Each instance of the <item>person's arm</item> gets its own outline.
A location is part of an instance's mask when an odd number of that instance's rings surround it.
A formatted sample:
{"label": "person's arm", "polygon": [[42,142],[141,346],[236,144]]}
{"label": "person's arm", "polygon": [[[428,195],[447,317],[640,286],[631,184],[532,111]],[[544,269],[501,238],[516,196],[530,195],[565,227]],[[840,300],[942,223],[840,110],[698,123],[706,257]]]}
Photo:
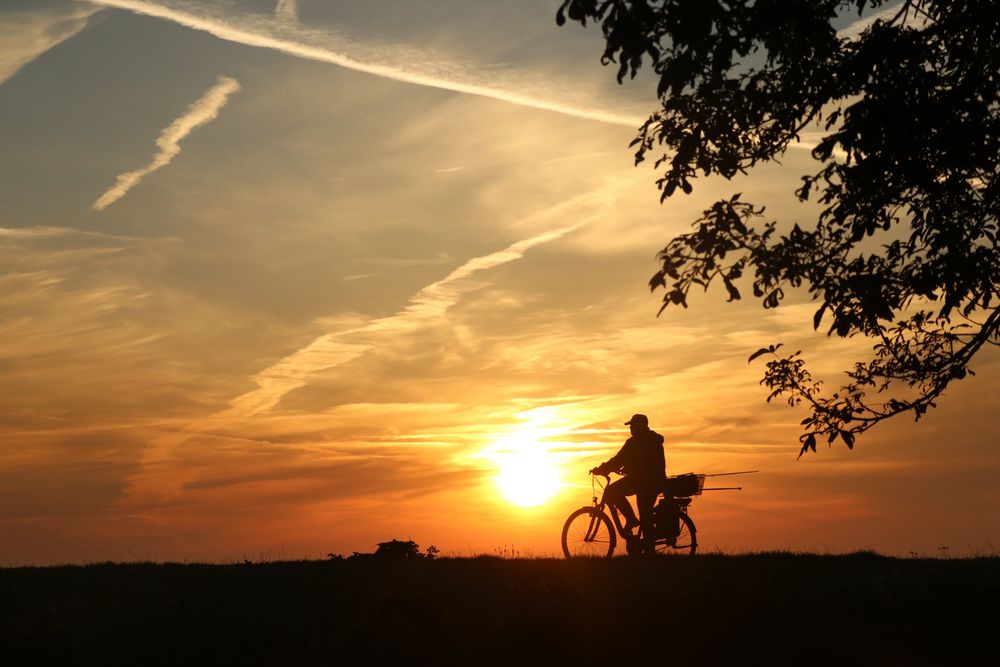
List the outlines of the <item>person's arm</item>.
{"label": "person's arm", "polygon": [[617,472],[624,466],[624,456],[628,442],[627,440],[624,446],[621,448],[617,454],[610,459],[592,470],[598,475],[607,475],[612,472]]}

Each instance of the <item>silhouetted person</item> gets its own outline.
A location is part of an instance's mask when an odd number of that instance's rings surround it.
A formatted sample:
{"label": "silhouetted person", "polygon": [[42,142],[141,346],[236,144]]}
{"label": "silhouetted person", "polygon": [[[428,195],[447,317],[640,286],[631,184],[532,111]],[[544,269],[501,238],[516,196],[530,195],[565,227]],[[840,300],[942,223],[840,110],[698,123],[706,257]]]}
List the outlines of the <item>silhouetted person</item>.
{"label": "silhouetted person", "polygon": [[[664,488],[665,472],[664,438],[649,428],[647,416],[637,413],[625,424],[630,426],[631,435],[617,454],[590,472],[606,476],[611,472],[617,472],[625,476],[608,486],[605,492],[605,500],[625,517],[625,532],[630,535],[634,527],[641,526],[644,539],[644,550],[651,553],[653,544],[653,508],[657,495]],[[628,495],[635,495],[639,513],[638,521],[628,499]]]}

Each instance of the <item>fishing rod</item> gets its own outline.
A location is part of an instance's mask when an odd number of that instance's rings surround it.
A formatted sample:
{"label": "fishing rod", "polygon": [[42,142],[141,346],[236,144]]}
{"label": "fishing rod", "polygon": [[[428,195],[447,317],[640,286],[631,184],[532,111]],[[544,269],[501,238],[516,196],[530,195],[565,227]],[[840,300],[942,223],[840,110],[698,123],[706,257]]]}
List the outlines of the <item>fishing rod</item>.
{"label": "fishing rod", "polygon": [[[750,474],[760,472],[757,470],[751,470],[749,471],[743,471],[723,473],[709,474],[705,475],[705,477],[727,476],[734,475]],[[707,488],[703,488],[704,491],[713,490],[733,490],[742,491],[742,487],[709,487]]]}
{"label": "fishing rod", "polygon": [[707,474],[688,473],[666,478],[671,492],[674,496],[689,496],[700,495],[702,491],[715,490],[733,490],[742,491],[742,487],[703,487],[705,478],[710,477],[748,474],[760,472],[757,470],[752,470],[748,471],[740,471],[723,473]]}

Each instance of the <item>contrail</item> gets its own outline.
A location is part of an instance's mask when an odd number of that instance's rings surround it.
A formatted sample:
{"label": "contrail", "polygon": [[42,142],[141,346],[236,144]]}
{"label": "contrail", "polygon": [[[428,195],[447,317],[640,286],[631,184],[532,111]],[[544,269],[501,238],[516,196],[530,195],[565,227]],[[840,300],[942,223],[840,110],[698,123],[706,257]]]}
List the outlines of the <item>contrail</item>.
{"label": "contrail", "polygon": [[115,184],[98,199],[93,205],[94,210],[101,211],[122,197],[146,176],[166,165],[180,152],[180,142],[195,129],[214,120],[228,101],[229,97],[240,89],[240,83],[232,78],[220,76],[216,84],[199,99],[188,107],[186,113],[161,132],[155,143],[160,150],[147,165],[139,169],[119,175]]}
{"label": "contrail", "polygon": [[[471,81],[471,75],[445,63],[418,68],[414,67],[412,58],[397,57],[403,64],[383,64],[348,54],[352,45],[340,43],[333,48],[321,42],[336,39],[336,35],[306,29],[295,24],[295,30],[289,30],[290,19],[297,13],[297,0],[278,0],[274,19],[262,20],[251,16],[221,17],[194,13],[186,8],[178,9],[146,0],[88,0],[94,4],[125,10],[174,22],[189,28],[209,33],[221,39],[255,47],[271,49],[297,57],[327,63],[393,80],[494,99],[518,105],[635,129],[645,122],[647,117],[565,104],[533,95]],[[855,22],[838,32],[841,37],[853,38],[877,18],[886,18],[896,11],[896,6]],[[790,145],[791,148],[809,149],[813,147],[809,141]],[[448,74],[427,73],[427,69],[444,71]]]}
{"label": "contrail", "polygon": [[443,278],[419,290],[409,301],[405,308],[390,316],[371,320],[360,326],[323,335],[254,376],[253,380],[258,388],[232,400],[229,408],[216,416],[223,418],[245,418],[268,410],[278,404],[284,395],[306,384],[312,374],[348,363],[381,345],[392,343],[379,337],[409,333],[442,316],[466,294],[481,286],[466,280],[476,274],[520,259],[532,248],[555,241],[604,217],[617,205],[615,194],[620,192],[624,184],[636,181],[635,171],[628,169],[621,176],[607,179],[604,184],[529,215],[510,227],[550,225],[557,221],[574,220],[573,224],[563,225],[516,242],[501,250],[468,260]]}
{"label": "contrail", "polygon": [[297,0],[279,0],[275,9],[275,15],[278,19],[293,23],[298,22],[298,13]]}
{"label": "contrail", "polygon": [[[455,78],[423,72],[401,65],[389,65],[366,62],[318,43],[308,43],[302,40],[303,36],[331,38],[329,34],[300,28],[291,33],[285,24],[274,20],[264,21],[250,17],[228,17],[224,20],[219,18],[199,15],[143,0],[88,0],[94,3],[171,21],[192,29],[207,32],[221,39],[250,46],[271,49],[301,58],[327,63],[393,80],[489,98],[514,104],[635,129],[646,121],[645,117],[578,107],[517,92],[461,80],[470,76],[460,71],[450,72]],[[438,69],[449,69],[444,64]]]}
{"label": "contrail", "polygon": [[84,7],[75,6],[34,10],[24,10],[0,8],[0,85],[19,72],[23,67],[44,53],[76,35],[86,26],[90,17],[101,9],[93,7]]}
{"label": "contrail", "polygon": [[226,417],[248,417],[270,409],[278,403],[285,394],[306,384],[307,378],[316,372],[345,364],[374,348],[375,344],[350,342],[351,338],[376,334],[403,333],[414,330],[429,320],[440,317],[474,286],[463,285],[462,281],[478,272],[488,270],[519,259],[531,248],[560,238],[585,224],[580,222],[522,240],[512,244],[502,250],[468,260],[442,279],[425,287],[412,297],[406,308],[391,316],[373,320],[363,326],[329,334],[314,339],[311,343],[257,374],[253,379],[258,388],[233,400],[229,409],[219,416]]}
{"label": "contrail", "polygon": [[466,294],[479,287],[466,280],[475,274],[518,260],[530,249],[559,239],[605,216],[616,205],[614,194],[621,189],[622,183],[635,179],[631,169],[621,178],[610,179],[603,185],[536,212],[511,226],[551,224],[552,219],[577,221],[516,242],[499,251],[468,260],[445,277],[419,290],[409,301],[406,307],[390,316],[369,321],[361,326],[323,335],[254,376],[253,380],[257,388],[232,400],[228,409],[217,416],[224,418],[245,418],[271,409],[288,393],[306,384],[309,377],[315,373],[345,364],[376,348],[380,336],[405,334],[416,330],[427,323],[441,317]]}

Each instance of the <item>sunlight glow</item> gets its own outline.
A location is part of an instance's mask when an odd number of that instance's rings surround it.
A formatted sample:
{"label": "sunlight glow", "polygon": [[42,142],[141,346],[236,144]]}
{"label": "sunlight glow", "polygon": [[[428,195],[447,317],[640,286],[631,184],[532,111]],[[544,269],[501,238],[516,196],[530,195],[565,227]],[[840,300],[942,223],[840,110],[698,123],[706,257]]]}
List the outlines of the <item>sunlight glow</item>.
{"label": "sunlight glow", "polygon": [[552,459],[542,448],[541,443],[523,442],[521,450],[503,454],[499,462],[499,471],[495,479],[496,484],[502,494],[510,503],[522,507],[536,507],[546,502],[556,493],[560,484],[559,472]]}
{"label": "sunlight glow", "polygon": [[550,440],[559,430],[553,426],[552,408],[535,409],[518,414],[524,422],[497,439],[484,453],[498,468],[493,482],[506,500],[513,505],[527,508],[540,506],[552,498],[562,487],[560,457],[549,449],[555,444]]}

